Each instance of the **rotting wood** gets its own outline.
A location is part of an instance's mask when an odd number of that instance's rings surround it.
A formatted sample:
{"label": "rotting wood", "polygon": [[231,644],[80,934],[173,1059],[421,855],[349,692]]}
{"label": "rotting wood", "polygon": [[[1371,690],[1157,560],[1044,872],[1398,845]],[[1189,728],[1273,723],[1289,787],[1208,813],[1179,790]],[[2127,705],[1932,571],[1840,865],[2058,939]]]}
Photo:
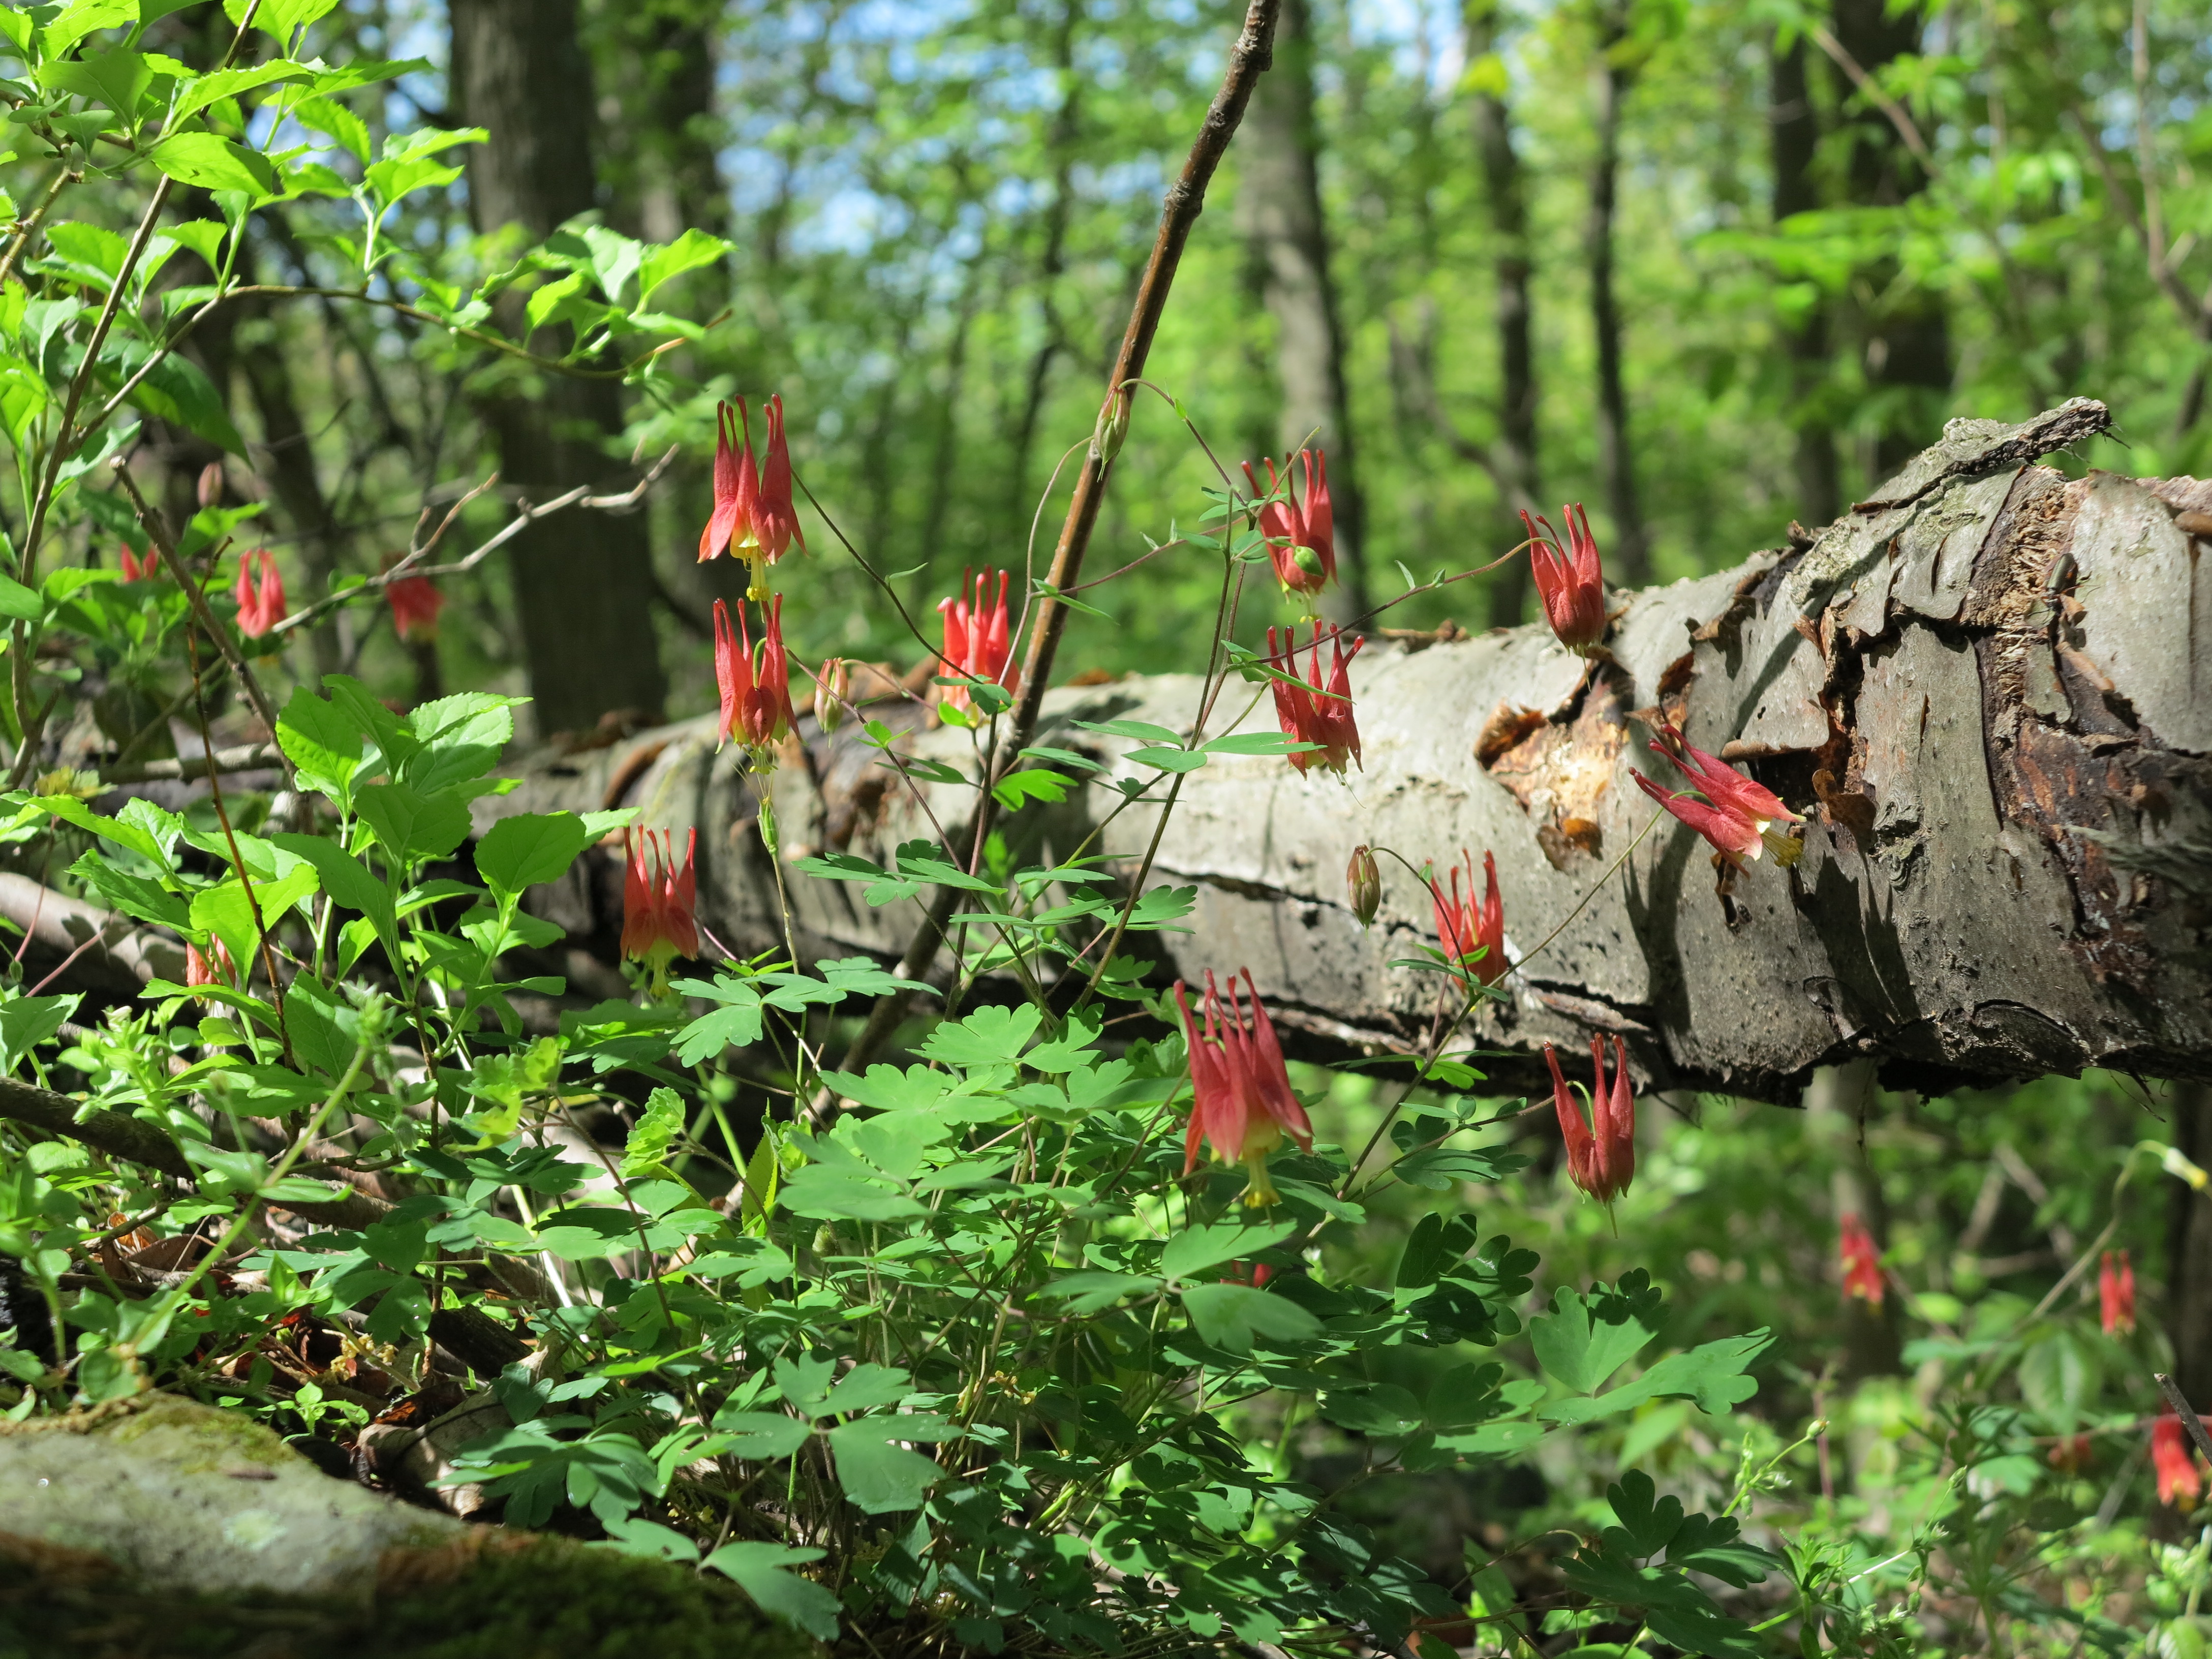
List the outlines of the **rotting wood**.
{"label": "rotting wood", "polygon": [[[1626,596],[1607,661],[1587,669],[1535,627],[1407,651],[1368,650],[1352,671],[1366,762],[1346,787],[1265,758],[1218,758],[1188,780],[1151,883],[1195,889],[1190,933],[1157,935],[1161,977],[1249,965],[1284,1024],[1318,1050],[1405,1045],[1435,1004],[1436,979],[1392,965],[1431,933],[1427,894],[1393,868],[1377,926],[1364,934],[1349,912],[1341,871],[1356,842],[1394,848],[1415,865],[1493,849],[1505,898],[1510,953],[1527,952],[1588,896],[1556,943],[1510,980],[1514,1000],[1481,1021],[1500,1087],[1533,1086],[1544,1041],[1579,1048],[1595,1030],[1622,1031],[1647,1083],[1794,1101],[1816,1067],[1867,1056],[1893,1086],[1951,1088],[2105,1065],[2149,1076],[2212,1077],[2212,570],[2176,514],[2212,512],[2212,483],[2065,477],[2032,458],[2103,429],[2104,406],[2081,399],[2018,428],[1969,421],[1826,531],[1720,573]],[[775,948],[774,880],[756,833],[754,787],[714,753],[712,722],[687,722],[601,753],[533,763],[516,794],[478,804],[485,815],[603,803],[611,777],[649,824],[700,828],[701,917],[738,952]],[[1657,705],[1681,719],[1692,743],[1733,757],[1809,815],[1804,860],[1789,872],[1764,862],[1719,884],[1694,836],[1663,823],[1597,894],[1589,891],[1650,816],[1626,769],[1653,765],[1632,714]],[[786,859],[829,848],[887,862],[896,842],[932,831],[909,796],[846,729],[825,741],[810,723],[771,783]],[[1131,717],[1183,730],[1197,702],[1194,678],[1164,676],[1051,692],[1039,740],[1091,755],[1124,777],[1130,744],[1070,724]],[[910,901],[873,910],[854,884],[793,880],[802,956],[897,955],[920,911]],[[532,901],[576,933],[605,935],[619,913],[619,868],[610,851]],[[1012,820],[1022,840],[1066,857],[1117,798],[1099,784]],[[902,750],[962,763],[972,738],[908,720]],[[1133,856],[1151,828],[1140,811],[1107,830],[1105,850]],[[927,785],[931,809],[948,828],[965,819],[972,793]],[[1273,723],[1263,699],[1246,726]]]}

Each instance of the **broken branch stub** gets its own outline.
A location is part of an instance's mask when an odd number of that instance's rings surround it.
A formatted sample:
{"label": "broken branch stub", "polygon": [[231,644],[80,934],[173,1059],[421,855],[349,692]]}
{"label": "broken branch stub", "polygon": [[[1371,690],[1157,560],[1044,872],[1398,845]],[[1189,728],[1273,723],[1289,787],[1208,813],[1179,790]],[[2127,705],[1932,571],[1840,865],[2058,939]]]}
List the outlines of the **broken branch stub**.
{"label": "broken branch stub", "polygon": [[[1188,778],[1148,884],[1194,889],[1186,931],[1153,934],[1161,977],[1249,966],[1284,1026],[1324,1047],[1410,1047],[1437,1005],[1439,978],[1397,965],[1431,934],[1427,893],[1394,866],[1375,928],[1359,928],[1341,883],[1347,854],[1362,842],[1443,868],[1464,848],[1496,854],[1514,958],[1571,919],[1479,1022],[1485,1068],[1501,1089],[1534,1085],[1544,1041],[1584,1048],[1593,1031],[1621,1034],[1647,1083],[1794,1101],[1816,1066],[1869,1057],[1892,1085],[1948,1089],[2105,1065],[2147,1075],[2212,1078],[2212,482],[2065,477],[2034,458],[2104,429],[2105,407],[2083,398],[2018,427],[1966,421],[1837,524],[1728,571],[1624,596],[1605,659],[1586,667],[1537,626],[1361,656],[1352,674],[1366,763],[1346,786],[1267,757],[1217,755]],[[750,782],[714,756],[712,722],[690,722],[594,756],[543,758],[489,813],[633,804],[650,824],[700,828],[700,916],[734,951],[772,949],[782,939]],[[1678,786],[1634,715],[1656,708],[1808,815],[1802,861],[1717,873],[1702,842],[1669,819],[1602,879],[1651,815],[1630,769]],[[908,789],[848,727],[830,739],[809,727],[771,782],[785,858],[845,851],[888,865],[899,842],[933,833]],[[1195,678],[1164,676],[1053,691],[1038,739],[1102,764],[1061,805],[1030,805],[1008,827],[1057,859],[1074,854],[1120,800],[1112,781],[1158,776],[1128,757],[1143,744],[1076,726],[1129,719],[1185,731],[1198,702]],[[920,913],[913,899],[871,908],[856,883],[792,881],[803,957],[898,953]],[[619,872],[610,857],[536,900],[582,934],[618,923]],[[910,705],[881,705],[902,753],[965,765],[972,735],[923,726]],[[1133,869],[1152,830],[1141,808],[1106,824],[1101,843]],[[973,792],[928,783],[930,808],[948,829],[968,817]],[[1273,729],[1263,695],[1244,729]]]}

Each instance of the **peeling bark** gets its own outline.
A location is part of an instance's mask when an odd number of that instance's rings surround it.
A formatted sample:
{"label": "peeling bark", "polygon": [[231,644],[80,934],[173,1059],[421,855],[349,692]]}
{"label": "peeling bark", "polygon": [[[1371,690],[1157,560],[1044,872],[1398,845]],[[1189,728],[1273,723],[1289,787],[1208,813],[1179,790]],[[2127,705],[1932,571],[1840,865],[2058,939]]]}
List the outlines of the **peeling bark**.
{"label": "peeling bark", "polygon": [[[1871,1060],[1887,1086],[1942,1090],[2106,1065],[2149,1075],[2212,1079],[2212,484],[2098,475],[2071,482],[2035,459],[2105,428],[2105,407],[2081,398],[2020,427],[1960,420],[1884,489],[1817,535],[1728,571],[1628,595],[1607,660],[1585,667],[1538,627],[1361,655],[1352,672],[1366,763],[1348,785],[1296,774],[1279,759],[1219,757],[1188,777],[1149,884],[1193,889],[1192,932],[1157,934],[1161,976],[1249,965],[1282,1024],[1318,1049],[1392,1049],[1413,1043],[1439,996],[1436,977],[1397,966],[1431,931],[1426,892],[1394,868],[1376,928],[1363,934],[1349,909],[1341,872],[1355,842],[1394,848],[1416,866],[1487,848],[1497,853],[1512,957],[1559,938],[1510,977],[1510,1002],[1483,1014],[1480,1038],[1502,1088],[1534,1084],[1544,1041],[1581,1047],[1594,1030],[1622,1034],[1645,1084],[1796,1102],[1817,1067]],[[699,827],[701,918],[734,951],[779,947],[773,873],[754,829],[754,786],[714,758],[712,721],[696,721],[600,752],[532,763],[523,787],[483,812],[638,805],[648,823]],[[1741,763],[1809,817],[1803,860],[1788,872],[1763,862],[1717,881],[1703,846],[1668,820],[1607,875],[1651,814],[1627,771],[1650,763],[1630,714],[1657,704],[1681,720],[1691,741]],[[826,741],[809,726],[771,781],[785,858],[842,849],[887,863],[896,842],[933,831],[904,791],[847,729]],[[1072,725],[1130,717],[1183,730],[1198,701],[1194,678],[1164,676],[1051,692],[1041,741],[1095,756],[1115,776],[1153,776],[1125,759],[1131,744]],[[856,884],[793,879],[802,957],[902,951],[921,914],[915,901],[871,908]],[[619,921],[620,870],[608,853],[534,901],[577,935],[608,938]],[[1058,858],[1073,854],[1117,796],[1098,782],[1055,808],[1030,807],[1008,831]],[[876,710],[913,753],[963,763],[972,739],[894,702]],[[1104,830],[1104,850],[1135,861],[1152,832],[1151,814],[1132,811]],[[938,820],[956,825],[973,797],[951,786],[926,786]]]}

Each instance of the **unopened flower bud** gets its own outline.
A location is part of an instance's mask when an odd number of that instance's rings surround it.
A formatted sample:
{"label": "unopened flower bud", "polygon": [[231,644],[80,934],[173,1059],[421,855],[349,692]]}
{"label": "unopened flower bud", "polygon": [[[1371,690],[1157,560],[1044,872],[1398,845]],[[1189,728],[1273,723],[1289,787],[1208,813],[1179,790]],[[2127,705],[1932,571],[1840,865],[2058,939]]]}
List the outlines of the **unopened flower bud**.
{"label": "unopened flower bud", "polygon": [[1370,926],[1379,908],[1382,896],[1381,878],[1377,862],[1370,848],[1363,843],[1353,850],[1347,870],[1347,881],[1352,908],[1363,927]]}
{"label": "unopened flower bud", "polygon": [[1132,416],[1132,400],[1125,392],[1111,393],[1102,409],[1094,429],[1092,448],[1102,464],[1110,464],[1119,454],[1126,440]]}
{"label": "unopened flower bud", "polygon": [[218,505],[222,494],[225,480],[223,468],[221,461],[210,461],[201,471],[197,481],[196,495],[198,504],[202,509]]}
{"label": "unopened flower bud", "polygon": [[819,728],[824,734],[834,732],[843,721],[846,703],[851,696],[851,672],[849,663],[842,658],[827,659],[817,680],[814,698],[814,711]]}

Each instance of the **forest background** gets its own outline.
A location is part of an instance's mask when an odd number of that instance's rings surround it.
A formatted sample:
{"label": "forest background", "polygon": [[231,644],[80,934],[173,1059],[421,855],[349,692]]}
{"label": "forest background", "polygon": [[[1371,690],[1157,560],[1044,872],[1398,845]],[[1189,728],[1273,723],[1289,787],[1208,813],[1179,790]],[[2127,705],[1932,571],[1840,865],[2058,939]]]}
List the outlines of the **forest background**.
{"label": "forest background", "polygon": [[[1840,513],[1959,415],[2016,420],[2080,393],[2110,404],[2118,430],[2053,465],[2172,477],[2204,468],[2212,252],[2202,245],[2212,6],[2097,0],[2063,6],[1572,0],[1559,4],[1291,0],[1276,59],[1198,225],[1149,368],[1231,458],[1327,447],[1351,612],[1511,548],[1520,508],[1588,501],[1612,580],[1630,586],[1720,568]],[[781,392],[800,476],[920,616],[971,566],[1015,564],[1068,446],[1085,443],[1165,185],[1220,74],[1231,9],[1176,0],[779,4],[692,0],[458,0],[348,5],[323,21],[325,57],[411,57],[365,134],[483,125],[461,180],[417,202],[404,234],[479,269],[583,214],[656,242],[696,229],[734,244],[656,302],[701,325],[679,350],[696,398],[655,401],[591,382],[527,386],[453,352],[438,327],[307,302],[225,308],[185,345],[223,398],[244,457],[180,426],[146,428],[179,508],[216,462],[234,499],[268,501],[258,530],[303,597],[380,568],[417,520],[498,469],[508,503],[586,483],[616,490],[672,445],[678,454],[639,514],[547,520],[447,590],[434,641],[342,611],[290,647],[297,671],[353,671],[402,701],[465,687],[530,693],[539,736],[691,714],[712,705],[710,605],[743,586],[735,561],[697,564],[716,394]],[[1911,1376],[1974,1354],[1977,1330],[2015,1330],[2112,1215],[2112,1182],[2147,1137],[2212,1162],[2204,1091],[2100,1077],[1939,1102],[1866,1091],[1802,1115],[1718,1099],[1682,1103],[1617,1221],[1641,1259],[1681,1263],[1668,1341],[1766,1324],[1792,1358],[1765,1411],[1828,1410],[1853,1437],[1840,1486],[1897,1474],[1913,1435],[1942,1437]],[[2032,1401],[2086,1424],[2154,1412],[2153,1363],[2212,1395],[2212,1204],[2170,1182],[2108,1236],[2141,1267],[2146,1333],[2134,1351],[2103,1344],[2088,1279],[2006,1354]],[[1091,596],[1111,624],[1083,629],[1063,666],[1108,674],[1181,668],[1210,623],[1210,574],[1163,561]],[[1176,427],[1139,415],[1093,556],[1113,569],[1197,511],[1203,464]],[[916,662],[920,653],[859,568],[824,556],[800,566],[786,625],[794,654]],[[1544,1164],[1501,1190],[1557,1282],[1584,1281],[1630,1259]],[[1620,1455],[1671,1461],[1682,1491],[1721,1492],[1747,1433],[1674,1404],[1638,1420]],[[1522,568],[1393,611],[1389,627],[1495,626],[1529,614]],[[258,216],[244,256],[270,282],[315,280],[318,228],[279,204]],[[1897,1289],[1877,1312],[1842,1297],[1834,1224],[1847,1208],[1869,1217]],[[2143,1449],[2117,1437],[2080,1516],[2101,1526],[2148,1504]],[[1910,1547],[1911,1521],[1871,1498],[1858,1519]],[[1549,1502],[1595,1504],[1588,1472],[1556,1468]],[[1367,1107],[1349,1085],[1333,1103],[1349,1133]],[[1540,1499],[1517,1486],[1485,1499],[1498,1514]],[[487,498],[469,521],[489,532],[508,510]],[[107,551],[91,522],[71,531],[94,560]]]}

